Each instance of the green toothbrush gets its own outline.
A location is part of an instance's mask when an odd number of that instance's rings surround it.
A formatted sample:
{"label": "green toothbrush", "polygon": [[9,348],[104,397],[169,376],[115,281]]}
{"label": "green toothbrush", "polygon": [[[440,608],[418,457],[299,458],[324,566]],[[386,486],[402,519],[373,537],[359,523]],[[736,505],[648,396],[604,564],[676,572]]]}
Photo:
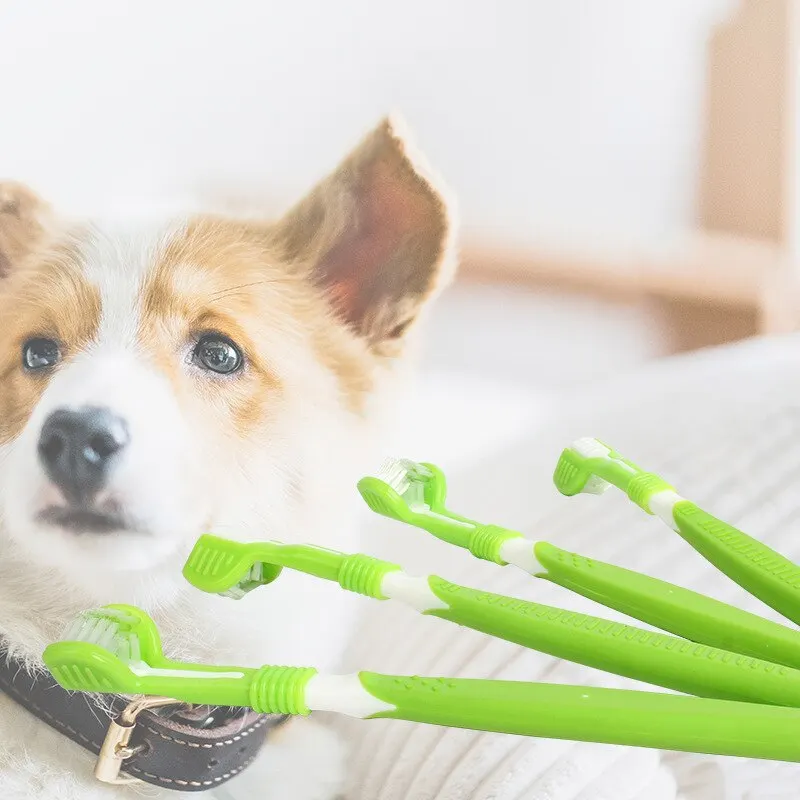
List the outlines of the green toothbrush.
{"label": "green toothbrush", "polygon": [[342,588],[378,599],[395,599],[425,614],[432,615],[560,658],[671,689],[700,696],[800,707],[800,670],[600,618],[457,585],[437,576],[412,577],[393,564],[362,554],[350,555],[309,545],[269,542],[241,543],[206,534],[199,538],[183,569],[184,576],[195,588],[238,598],[261,585],[272,582],[283,566],[339,583]]}
{"label": "green toothbrush", "polygon": [[260,713],[306,715],[312,711],[328,711],[360,718],[392,718],[432,724],[512,734],[800,762],[800,709],[646,692],[535,683],[384,675],[367,671],[346,675],[323,675],[312,668],[265,666],[260,668],[216,667],[178,662],[164,658],[157,626],[143,611],[131,606],[113,605],[84,613],[67,632],[64,640],[47,646],[43,661],[61,686],[72,691],[166,696],[190,704],[247,706]]}
{"label": "green toothbrush", "polygon": [[629,499],[649,514],[657,516],[711,563],[747,591],[795,623],[800,623],[800,567],[764,544],[732,526],[712,516],[676,493],[667,482],[655,474],[646,472],[596,439],[579,439],[563,451],[556,468],[554,478],[558,491],[569,496],[583,492],[601,493],[611,484],[625,492]]}
{"label": "green toothbrush", "polygon": [[[393,459],[385,461],[377,475],[363,478],[358,484],[359,491],[370,508],[380,514],[425,530],[444,541],[468,550],[475,556],[501,565],[512,564],[532,575],[549,580],[615,610],[686,639],[800,669],[800,632],[695,592],[643,574],[569,552],[546,542],[529,540],[518,532],[497,526],[482,524],[449,511],[446,506],[446,479],[441,470],[430,464]],[[562,456],[562,464],[556,473],[556,483],[562,491],[597,491],[606,483],[594,479],[588,466],[580,473],[566,466],[576,462],[575,458]]]}

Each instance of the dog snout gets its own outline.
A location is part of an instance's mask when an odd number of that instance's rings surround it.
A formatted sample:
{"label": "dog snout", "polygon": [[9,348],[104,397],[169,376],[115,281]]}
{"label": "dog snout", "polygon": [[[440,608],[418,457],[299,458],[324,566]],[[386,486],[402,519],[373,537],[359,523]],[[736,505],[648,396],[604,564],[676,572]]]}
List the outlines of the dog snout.
{"label": "dog snout", "polygon": [[89,504],[106,483],[112,466],[129,441],[129,433],[125,421],[106,408],[87,407],[76,410],[62,408],[53,411],[44,422],[38,444],[38,456],[47,476],[60,489],[68,503],[77,506],[84,506]]}

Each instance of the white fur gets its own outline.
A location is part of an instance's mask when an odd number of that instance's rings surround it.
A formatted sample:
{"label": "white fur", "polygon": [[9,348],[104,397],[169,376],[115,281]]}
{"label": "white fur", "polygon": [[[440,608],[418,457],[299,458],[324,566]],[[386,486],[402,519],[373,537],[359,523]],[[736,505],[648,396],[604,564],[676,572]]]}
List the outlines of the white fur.
{"label": "white fur", "polygon": [[102,312],[97,336],[98,342],[105,345],[135,350],[137,329],[141,310],[141,287],[159,253],[172,237],[181,233],[183,225],[173,223],[159,223],[156,219],[145,218],[133,221],[126,218],[124,223],[112,219],[92,227],[81,249],[82,270],[88,281],[99,289]]}

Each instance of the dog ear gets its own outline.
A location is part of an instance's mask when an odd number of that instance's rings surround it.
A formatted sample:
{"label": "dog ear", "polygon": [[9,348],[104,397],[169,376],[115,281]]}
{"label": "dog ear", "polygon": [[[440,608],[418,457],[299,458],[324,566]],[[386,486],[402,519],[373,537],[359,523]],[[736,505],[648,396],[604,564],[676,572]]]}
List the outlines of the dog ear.
{"label": "dog ear", "polygon": [[12,270],[40,241],[44,237],[46,221],[50,212],[48,205],[36,194],[24,185],[12,182],[0,182],[0,279],[6,277]]}
{"label": "dog ear", "polygon": [[338,317],[375,347],[400,340],[427,300],[450,278],[455,264],[451,211],[443,192],[420,157],[402,133],[399,121],[385,118],[337,168],[279,222],[276,231],[281,250],[286,258],[307,266],[312,281],[323,290]]}

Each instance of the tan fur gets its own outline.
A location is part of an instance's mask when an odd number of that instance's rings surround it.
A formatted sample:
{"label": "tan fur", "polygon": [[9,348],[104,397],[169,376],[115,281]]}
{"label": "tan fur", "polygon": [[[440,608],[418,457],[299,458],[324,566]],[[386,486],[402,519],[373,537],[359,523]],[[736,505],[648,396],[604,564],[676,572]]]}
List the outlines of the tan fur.
{"label": "tan fur", "polygon": [[[262,316],[268,313],[270,302],[281,299],[275,286],[282,278],[279,273],[271,274],[260,249],[246,237],[236,223],[210,218],[198,218],[188,225],[185,234],[169,244],[144,287],[140,337],[145,352],[150,352],[160,368],[168,374],[183,402],[191,403],[193,397],[225,407],[220,419],[231,419],[236,433],[244,437],[260,424],[270,407],[269,396],[280,391],[280,380],[261,344],[266,334]],[[246,355],[246,369],[225,379],[188,375],[176,357],[176,343],[192,344],[192,339],[205,332],[220,332],[238,345]]]}
{"label": "tan fur", "polygon": [[16,182],[0,182],[0,278],[9,274],[12,264],[18,264],[44,237],[50,215],[49,206],[27,187]]}
{"label": "tan fur", "polygon": [[3,345],[0,349],[0,444],[17,435],[25,424],[52,374],[52,369],[31,374],[23,369],[22,352],[25,341],[35,337],[51,338],[59,343],[64,360],[69,361],[90,341],[96,331],[100,315],[99,295],[82,277],[80,265],[68,245],[59,245],[40,251],[45,229],[35,218],[34,209],[39,202],[30,191],[16,191],[12,194],[0,187],[6,198],[15,197],[11,220],[4,219],[0,210],[0,246],[7,248],[3,252],[14,256],[8,262],[8,273],[0,281],[0,317],[3,321]]}

